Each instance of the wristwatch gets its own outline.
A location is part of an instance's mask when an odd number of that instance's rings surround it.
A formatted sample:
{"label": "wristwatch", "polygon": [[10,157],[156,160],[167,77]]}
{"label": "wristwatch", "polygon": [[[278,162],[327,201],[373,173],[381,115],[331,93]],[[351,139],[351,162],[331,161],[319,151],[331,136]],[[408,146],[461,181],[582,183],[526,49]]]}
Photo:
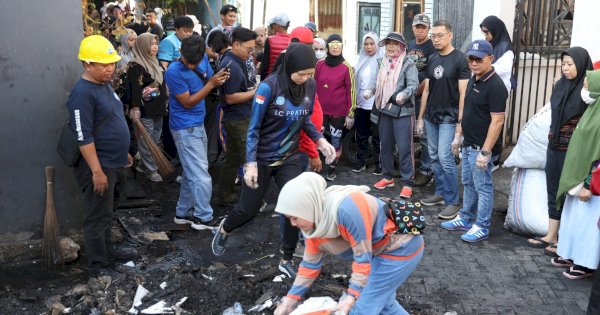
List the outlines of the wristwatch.
{"label": "wristwatch", "polygon": [[489,151],[481,150],[480,152],[482,156],[488,156],[492,153]]}

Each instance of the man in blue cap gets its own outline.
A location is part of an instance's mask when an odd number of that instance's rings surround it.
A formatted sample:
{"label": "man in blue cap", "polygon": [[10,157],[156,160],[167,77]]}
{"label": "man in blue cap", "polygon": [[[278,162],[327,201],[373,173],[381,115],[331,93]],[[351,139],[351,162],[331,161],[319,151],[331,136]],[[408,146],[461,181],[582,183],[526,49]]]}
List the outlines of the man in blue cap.
{"label": "man in blue cap", "polygon": [[488,238],[490,221],[493,207],[493,185],[491,171],[493,166],[491,153],[494,147],[502,144],[498,141],[504,121],[506,101],[508,94],[501,78],[496,73],[492,65],[494,58],[492,45],[485,40],[477,40],[472,42],[466,55],[469,67],[473,74],[468,83],[464,103],[463,117],[451,147],[456,156],[461,149],[463,162],[462,173],[462,182],[464,187],[463,204],[458,214],[453,220],[441,223],[441,227],[447,230],[461,230],[467,232],[461,236],[462,240],[468,242],[477,242]]}

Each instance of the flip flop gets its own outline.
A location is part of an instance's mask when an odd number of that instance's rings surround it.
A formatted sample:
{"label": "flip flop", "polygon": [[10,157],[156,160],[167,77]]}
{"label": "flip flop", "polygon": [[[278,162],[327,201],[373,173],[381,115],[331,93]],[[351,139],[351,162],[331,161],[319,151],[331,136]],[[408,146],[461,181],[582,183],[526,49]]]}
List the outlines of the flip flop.
{"label": "flip flop", "polygon": [[569,259],[565,259],[561,257],[556,257],[551,259],[551,263],[553,266],[562,267],[570,267],[574,265],[573,261]]}
{"label": "flip flop", "polygon": [[563,275],[569,279],[573,280],[580,279],[592,276],[594,275],[595,270],[586,268],[582,266],[576,265],[572,265],[567,271],[563,272]]}
{"label": "flip flop", "polygon": [[553,244],[544,240],[543,240],[541,236],[536,236],[536,237],[528,239],[527,241],[527,245],[533,248],[545,248]]}
{"label": "flip flop", "polygon": [[559,257],[559,255],[557,253],[557,244],[552,244],[548,246],[543,251],[545,255],[552,257]]}

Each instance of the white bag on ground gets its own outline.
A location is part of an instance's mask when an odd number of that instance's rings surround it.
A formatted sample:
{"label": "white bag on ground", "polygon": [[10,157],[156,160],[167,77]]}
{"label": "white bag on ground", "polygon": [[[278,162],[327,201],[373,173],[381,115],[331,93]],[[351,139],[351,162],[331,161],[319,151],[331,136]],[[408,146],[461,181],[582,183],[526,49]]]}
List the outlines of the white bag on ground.
{"label": "white bag on ground", "polygon": [[550,103],[548,103],[525,124],[520,134],[516,145],[513,149],[509,157],[503,163],[504,167],[514,167],[532,169],[545,169],[546,161],[546,152],[548,144],[548,136],[551,120],[551,112]]}
{"label": "white bag on ground", "polygon": [[511,184],[511,189],[508,202],[508,208],[504,226],[507,229],[518,234],[531,235],[546,235],[547,232],[548,220],[546,182],[546,175],[544,170],[534,169],[524,169],[514,168]]}

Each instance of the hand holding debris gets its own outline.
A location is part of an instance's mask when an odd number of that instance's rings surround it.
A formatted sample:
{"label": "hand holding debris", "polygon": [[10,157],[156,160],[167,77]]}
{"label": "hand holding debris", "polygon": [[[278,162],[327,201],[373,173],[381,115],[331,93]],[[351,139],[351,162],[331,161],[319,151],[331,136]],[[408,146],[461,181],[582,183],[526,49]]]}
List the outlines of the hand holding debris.
{"label": "hand holding debris", "polygon": [[282,300],[281,305],[280,303],[274,313],[274,315],[287,315],[291,313],[296,306],[296,305],[298,301],[294,299],[286,297],[283,297]]}

